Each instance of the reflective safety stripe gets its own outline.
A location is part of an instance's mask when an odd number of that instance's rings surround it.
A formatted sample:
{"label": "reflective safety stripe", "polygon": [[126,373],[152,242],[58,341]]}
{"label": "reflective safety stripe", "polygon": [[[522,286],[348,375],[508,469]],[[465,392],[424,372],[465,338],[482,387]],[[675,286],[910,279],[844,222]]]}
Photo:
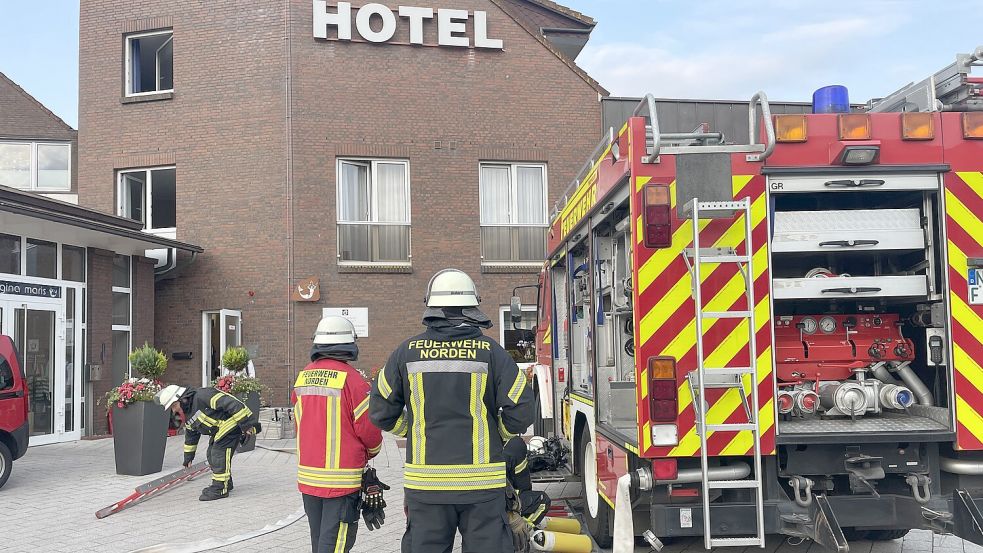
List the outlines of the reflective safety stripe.
{"label": "reflective safety stripe", "polygon": [[404,411],[397,420],[393,427],[389,432],[395,435],[402,437],[406,437],[408,429],[408,424]]}
{"label": "reflective safety stripe", "polygon": [[432,360],[430,361],[415,361],[406,363],[407,374],[430,373],[488,373],[488,364],[484,362],[460,360]]}
{"label": "reflective safety stripe", "polygon": [[404,487],[409,489],[428,490],[470,490],[493,489],[505,487],[506,482],[505,469],[505,463],[490,463],[481,465],[430,465],[406,464],[404,475]]}
{"label": "reflective safety stripe", "polygon": [[326,439],[325,462],[328,468],[336,468],[339,466],[341,433],[340,416],[340,398],[336,397],[329,397],[326,402]]}
{"label": "reflective safety stripe", "polygon": [[339,522],[338,534],[334,551],[334,553],[344,553],[347,546],[348,522]]}
{"label": "reflective safety stripe", "polygon": [[519,370],[517,376],[508,394],[509,399],[513,402],[517,404],[525,388],[527,380],[525,374]]}
{"label": "reflective safety stripe", "polygon": [[198,423],[207,426],[215,428],[219,426],[220,422],[213,418],[200,411],[198,411],[188,422],[188,424]]}
{"label": "reflective safety stripe", "polygon": [[533,524],[536,519],[543,514],[546,509],[546,504],[540,504],[535,511],[526,518],[529,523]]}
{"label": "reflective safety stripe", "polygon": [[373,448],[369,448],[368,451],[369,455],[374,455],[381,451],[382,446],[381,442],[380,445]]}
{"label": "reflective safety stripe", "polygon": [[252,415],[252,411],[243,404],[243,408],[236,412],[233,416],[219,424],[218,432],[216,434],[216,439],[220,439],[226,435],[242,421]]}
{"label": "reflective safety stripe", "polygon": [[392,389],[386,378],[385,373],[386,367],[384,366],[379,372],[377,376],[377,380],[378,390],[380,394],[383,398],[388,399],[392,393]]}
{"label": "reflective safety stripe", "polygon": [[425,401],[423,381],[424,374],[420,373],[409,375],[411,407],[413,419],[411,440],[412,444],[412,453],[411,458],[413,463],[424,463],[426,451],[426,423],[424,409]]}
{"label": "reflective safety stripe", "polygon": [[184,447],[184,452],[187,453],[192,452],[196,452],[197,446],[197,444],[185,444]]}
{"label": "reflective safety stripe", "polygon": [[303,386],[294,388],[295,393],[299,396],[305,395],[328,396],[340,396],[342,390],[334,388],[329,388],[317,386]]}
{"label": "reflective safety stripe", "polygon": [[517,435],[509,432],[505,426],[503,421],[499,417],[498,422],[498,428],[500,435],[503,439],[503,443],[507,442]]}
{"label": "reflective safety stripe", "polygon": [[231,462],[232,448],[226,448],[225,455],[225,464],[224,471],[219,473],[213,472],[213,479],[217,481],[223,482],[227,482],[229,480],[231,473]]}
{"label": "reflective safety stripe", "polygon": [[354,469],[325,469],[298,465],[298,482],[310,485],[329,488],[332,487],[361,487],[362,469],[358,468]]}
{"label": "reflective safety stripe", "polygon": [[367,397],[353,410],[353,420],[357,420],[363,415],[367,412],[369,405],[369,398]]}
{"label": "reflective safety stripe", "polygon": [[525,458],[515,467],[515,472],[516,474],[520,473],[524,471],[528,468],[528,460],[529,459]]}
{"label": "reflective safety stripe", "polygon": [[487,413],[483,400],[487,379],[487,374],[473,373],[470,379],[470,412],[472,419],[472,431],[473,463],[478,464],[488,463],[490,459],[489,444],[489,429],[487,423]]}

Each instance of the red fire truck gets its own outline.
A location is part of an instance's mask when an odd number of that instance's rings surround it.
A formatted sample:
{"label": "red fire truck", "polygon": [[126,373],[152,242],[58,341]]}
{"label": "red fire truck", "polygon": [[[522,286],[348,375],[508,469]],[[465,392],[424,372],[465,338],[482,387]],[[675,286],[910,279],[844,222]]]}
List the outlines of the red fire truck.
{"label": "red fire truck", "polygon": [[858,111],[772,116],[764,93],[750,101],[750,144],[735,144],[704,128],[688,133],[660,132],[655,99],[647,96],[620,130],[611,129],[555,210],[548,241],[548,256],[538,282],[537,379],[544,433],[561,437],[573,451],[570,470],[582,479],[589,529],[602,546],[611,545],[617,525],[631,522],[632,533],[648,537],[704,536],[706,547],[762,546],[768,533],[813,540],[836,551],[849,551],[848,538],[895,539],[916,528],[954,534],[983,545],[983,521],[975,498],[983,498],[983,82],[969,72],[983,58],[983,47],[932,76]]}

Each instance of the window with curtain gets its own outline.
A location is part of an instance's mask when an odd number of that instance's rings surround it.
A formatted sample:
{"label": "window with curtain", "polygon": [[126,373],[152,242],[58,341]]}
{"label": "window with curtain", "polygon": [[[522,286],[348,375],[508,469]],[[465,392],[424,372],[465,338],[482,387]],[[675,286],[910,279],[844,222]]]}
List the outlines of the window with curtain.
{"label": "window with curtain", "polygon": [[363,160],[341,159],[338,163],[338,219],[338,257],[341,262],[358,263],[408,263],[410,259],[410,229],[409,162],[399,160]]}
{"label": "window with curtain", "polygon": [[480,166],[479,182],[482,259],[483,263],[510,263],[541,262],[545,255],[545,238],[548,225],[546,210],[546,169],[544,165],[522,164],[488,163]]}
{"label": "window with curtain", "polygon": [[126,96],[173,91],[173,30],[155,32],[133,35],[126,37],[126,59],[125,63],[126,83]]}

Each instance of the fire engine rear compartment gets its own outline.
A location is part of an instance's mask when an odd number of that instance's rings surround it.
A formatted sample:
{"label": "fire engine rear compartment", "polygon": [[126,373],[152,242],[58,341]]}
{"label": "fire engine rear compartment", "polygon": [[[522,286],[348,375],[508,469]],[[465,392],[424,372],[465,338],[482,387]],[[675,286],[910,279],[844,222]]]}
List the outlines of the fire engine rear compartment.
{"label": "fire engine rear compartment", "polygon": [[862,172],[847,168],[850,173],[830,172],[829,168],[817,168],[813,174],[771,172],[769,179],[770,244],[778,443],[842,442],[844,436],[861,436],[863,441],[905,441],[935,440],[953,433],[951,401],[952,373],[943,344],[947,343],[947,307],[944,302],[946,286],[940,194],[941,180],[938,172],[897,169],[888,173]]}

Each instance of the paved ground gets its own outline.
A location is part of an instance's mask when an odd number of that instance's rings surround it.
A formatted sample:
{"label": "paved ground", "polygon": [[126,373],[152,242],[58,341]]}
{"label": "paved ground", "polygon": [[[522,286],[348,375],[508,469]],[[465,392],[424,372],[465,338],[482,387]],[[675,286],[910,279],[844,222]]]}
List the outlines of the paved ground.
{"label": "paved ground", "polygon": [[[122,477],[114,474],[112,439],[33,447],[14,466],[14,473],[0,493],[0,552],[73,552],[124,553],[161,544],[179,545],[214,538],[223,539],[253,531],[296,513],[301,503],[294,483],[295,459],[292,454],[259,449],[236,456],[233,465],[236,488],[230,499],[205,504],[196,500],[207,479],[200,479],[105,519],[96,520],[94,512],[130,494],[135,486],[155,477]],[[377,532],[361,530],[354,552],[360,553],[398,552],[403,527],[401,474],[402,452],[389,438],[375,464],[381,479],[394,487],[388,494],[387,524]],[[951,537],[934,536],[925,532],[913,532],[907,539],[874,544],[867,542],[850,543],[852,553],[983,552],[980,548]],[[226,552],[309,552],[309,537],[306,519],[301,519],[286,528],[257,538],[212,550]],[[768,552],[795,553],[816,553],[822,550],[814,545],[793,546],[778,537],[771,537]],[[164,469],[165,473],[181,468],[181,437],[169,439]],[[687,540],[667,545],[665,552],[703,551],[701,541]],[[554,496],[577,495],[577,485],[569,484],[548,490]],[[186,547],[158,547],[151,550],[160,553],[195,551]],[[292,447],[290,441],[267,442],[267,445]],[[749,547],[745,553],[760,551]],[[649,550],[638,547],[637,553]]]}

